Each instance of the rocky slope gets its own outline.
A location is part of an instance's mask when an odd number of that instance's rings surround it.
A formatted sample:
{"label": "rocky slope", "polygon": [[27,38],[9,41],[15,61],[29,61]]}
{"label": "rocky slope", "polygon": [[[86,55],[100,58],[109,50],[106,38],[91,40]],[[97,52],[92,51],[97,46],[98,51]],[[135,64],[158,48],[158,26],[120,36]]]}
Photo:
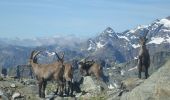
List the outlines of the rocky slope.
{"label": "rocky slope", "polygon": [[146,80],[141,84],[135,88],[131,91],[123,94],[120,100],[169,100],[170,98],[170,72],[169,74],[170,68],[170,60],[156,72],[152,75]]}
{"label": "rocky slope", "polygon": [[[148,79],[138,79],[136,75],[129,76],[123,73],[119,67],[121,66],[119,65],[115,65],[108,69],[104,74],[109,73],[109,78],[110,78],[108,83],[98,83],[98,81],[92,76],[87,76],[80,82],[82,83],[77,83],[76,86],[80,85],[80,90],[82,91],[74,91],[74,93],[75,97],[61,97],[52,93],[54,92],[56,88],[56,84],[49,82],[46,89],[46,99],[49,100],[68,100],[66,99],[77,100],[87,99],[90,100],[168,100],[170,97],[170,82],[169,84],[170,76],[170,72],[169,74],[170,68],[170,61],[168,57],[165,65],[162,66],[163,62],[162,61],[161,67],[156,71],[152,73]],[[7,100],[13,98],[17,98],[17,100],[41,100],[38,96],[38,85],[36,84],[36,80],[32,79],[24,79],[20,81],[9,78],[11,77],[3,78],[0,77],[0,99],[4,99]],[[76,87],[73,88],[76,89]]]}

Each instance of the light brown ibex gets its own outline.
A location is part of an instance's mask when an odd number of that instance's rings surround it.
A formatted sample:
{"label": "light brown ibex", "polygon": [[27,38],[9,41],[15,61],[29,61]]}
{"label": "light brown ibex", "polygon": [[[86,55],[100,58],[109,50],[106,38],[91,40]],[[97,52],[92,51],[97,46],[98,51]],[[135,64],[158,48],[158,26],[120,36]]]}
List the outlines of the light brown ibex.
{"label": "light brown ibex", "polygon": [[[47,81],[54,80],[58,82],[60,86],[63,84],[63,74],[64,72],[63,63],[64,53],[61,58],[59,57],[57,53],[56,54],[59,60],[51,64],[38,64],[37,61],[37,56],[40,52],[41,51],[35,52],[37,51],[32,51],[29,63],[31,64],[29,65],[31,65],[35,75],[38,81],[39,89],[39,97],[45,98],[45,90],[47,83]],[[60,87],[60,91],[62,95],[63,92],[63,87],[64,86]]]}
{"label": "light brown ibex", "polygon": [[[145,72],[145,78],[147,79],[149,75],[148,73],[148,69],[150,65],[150,58],[148,50],[146,47],[146,43],[147,39],[146,36],[147,34],[146,34],[142,37],[140,37],[140,45],[141,45],[138,58],[138,68],[139,74],[138,72],[138,77],[141,78],[141,72]],[[148,33],[149,30],[147,30],[147,33]]]}

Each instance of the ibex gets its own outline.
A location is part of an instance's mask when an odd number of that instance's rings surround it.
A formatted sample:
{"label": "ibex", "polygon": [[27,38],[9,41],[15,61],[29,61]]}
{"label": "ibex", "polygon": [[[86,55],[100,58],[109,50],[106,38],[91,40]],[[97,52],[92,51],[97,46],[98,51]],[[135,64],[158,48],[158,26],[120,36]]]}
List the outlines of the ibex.
{"label": "ibex", "polygon": [[[37,51],[32,51],[29,63],[31,64],[29,65],[31,65],[35,75],[38,81],[39,89],[39,97],[44,98],[45,98],[45,90],[47,83],[47,81],[54,80],[58,82],[60,86],[63,84],[63,74],[64,72],[63,63],[64,53],[61,58],[59,57],[57,53],[56,54],[59,60],[51,64],[38,64],[37,61],[37,57],[36,57],[40,52],[41,51],[35,52]],[[63,92],[63,87],[64,86],[60,87],[60,91],[62,95]]]}
{"label": "ibex", "polygon": [[73,80],[73,69],[72,65],[68,63],[64,63],[64,78],[65,84],[64,88],[65,86],[65,91],[67,95],[73,95],[73,82],[72,84]]}
{"label": "ibex", "polygon": [[142,36],[140,39],[140,45],[141,45],[138,58],[138,68],[139,74],[138,72],[138,77],[141,78],[141,72],[145,72],[145,78],[147,79],[149,75],[148,73],[148,69],[150,65],[150,58],[149,53],[146,47],[146,40],[147,42],[146,33],[143,38]]}
{"label": "ibex", "polygon": [[92,60],[93,61],[86,61],[86,59],[83,60],[85,61],[81,61],[77,64],[79,64],[79,68],[82,75],[85,76],[89,75],[94,74],[98,81],[102,76],[102,67],[99,65],[101,64],[99,64]]}

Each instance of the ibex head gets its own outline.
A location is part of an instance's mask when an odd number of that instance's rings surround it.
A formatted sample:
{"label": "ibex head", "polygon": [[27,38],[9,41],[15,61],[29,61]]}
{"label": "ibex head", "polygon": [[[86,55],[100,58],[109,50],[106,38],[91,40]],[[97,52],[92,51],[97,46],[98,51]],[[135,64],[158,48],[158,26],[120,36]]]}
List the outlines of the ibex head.
{"label": "ibex head", "polygon": [[95,62],[96,61],[90,60],[92,61],[87,61],[87,58],[84,59],[79,62],[78,61],[78,66],[80,71],[83,76],[85,76],[89,73],[87,72],[90,68]]}
{"label": "ibex head", "polygon": [[41,52],[43,51],[37,51],[33,50],[31,53],[31,55],[29,60],[29,64],[30,66],[31,62],[37,63],[37,57],[36,56]]}
{"label": "ibex head", "polygon": [[146,29],[144,31],[144,35],[139,38],[140,40],[140,44],[141,46],[145,46],[148,39],[146,37],[149,31],[150,30]]}

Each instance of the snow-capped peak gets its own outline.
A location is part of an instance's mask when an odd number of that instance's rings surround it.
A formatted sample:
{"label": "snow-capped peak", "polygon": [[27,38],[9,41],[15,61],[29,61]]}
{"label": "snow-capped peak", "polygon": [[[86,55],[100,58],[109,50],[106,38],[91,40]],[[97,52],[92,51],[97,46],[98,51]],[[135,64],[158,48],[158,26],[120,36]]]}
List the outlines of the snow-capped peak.
{"label": "snow-capped peak", "polygon": [[107,27],[104,32],[105,33],[115,33],[113,29],[111,27]]}
{"label": "snow-capped peak", "polygon": [[170,20],[166,19],[162,19],[156,23],[162,24],[166,27],[169,27],[170,29]]}
{"label": "snow-capped peak", "polygon": [[130,32],[131,33],[135,33],[137,30],[149,27],[146,25],[141,25],[137,26],[135,29],[129,30],[128,34]]}

